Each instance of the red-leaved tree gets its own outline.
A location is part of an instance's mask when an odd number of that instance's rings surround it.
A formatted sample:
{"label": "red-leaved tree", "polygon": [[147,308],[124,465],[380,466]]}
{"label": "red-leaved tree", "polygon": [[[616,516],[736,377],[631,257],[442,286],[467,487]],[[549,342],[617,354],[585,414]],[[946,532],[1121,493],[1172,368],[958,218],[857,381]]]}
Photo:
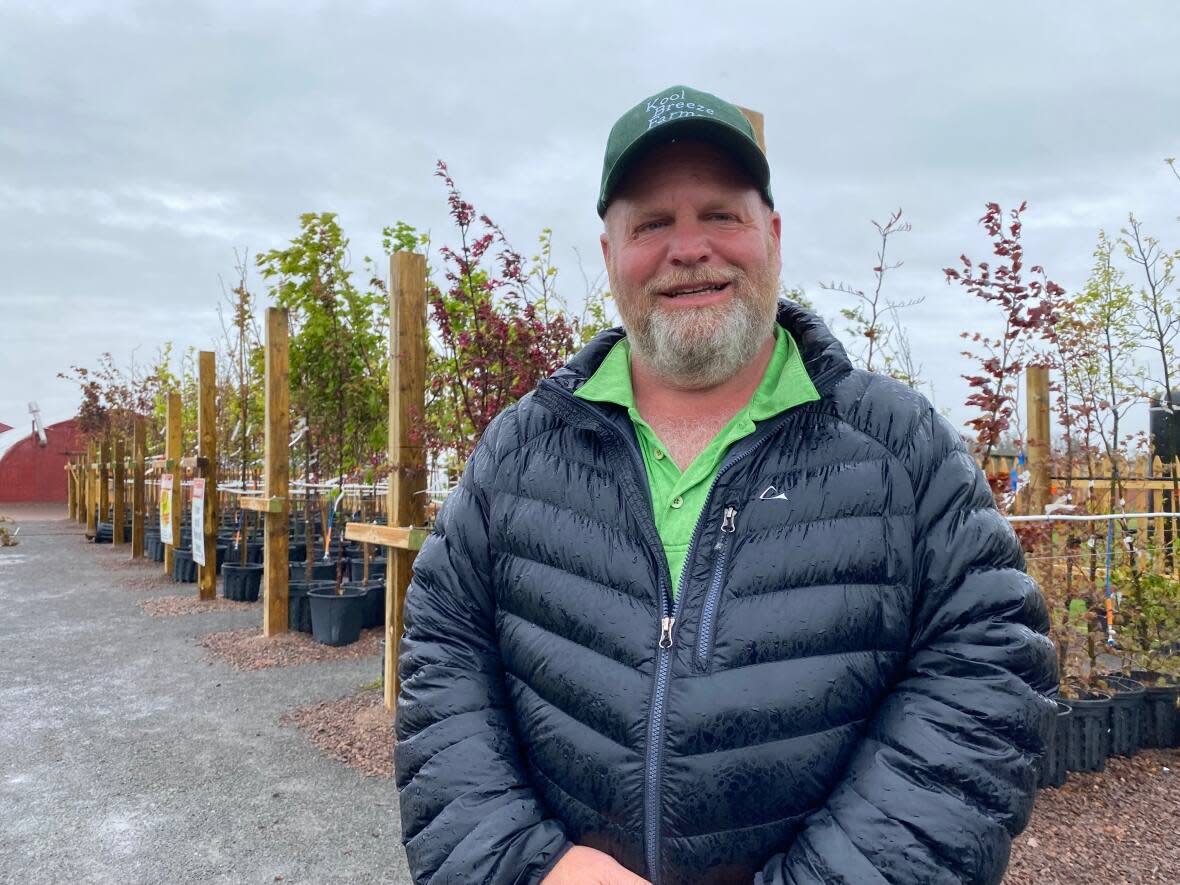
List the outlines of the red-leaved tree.
{"label": "red-leaved tree", "polygon": [[601,293],[588,293],[587,313],[580,318],[571,317],[554,290],[556,270],[551,261],[550,231],[541,233],[539,253],[528,261],[510,245],[502,230],[486,215],[477,214],[474,206],[463,198],[445,163],[438,161],[436,174],[445,184],[450,215],[456,227],[457,242],[440,247],[443,283],[430,285],[428,295],[430,315],[437,332],[427,356],[428,388],[423,442],[435,460],[446,459],[453,470],[462,466],[491,420],[563,364],[581,344],[606,325]]}
{"label": "red-leaved tree", "polygon": [[1026,282],[1021,217],[1028,204],[1024,202],[1006,217],[998,203],[990,202],[979,221],[992,241],[992,253],[999,261],[994,265],[988,261],[972,262],[965,254],[960,256],[961,270],[944,268],[947,281],[956,280],[972,295],[998,307],[1002,313],[1003,333],[994,338],[977,331],[960,333],[971,344],[963,354],[978,363],[978,371],[964,376],[972,389],[965,404],[978,408],[979,414],[967,423],[976,431],[976,453],[986,469],[993,450],[1011,424],[1019,375],[1027,365],[1045,364],[1045,358],[1038,355],[1032,345],[1037,338],[1044,338],[1054,321],[1054,304],[1064,296],[1064,289],[1047,277],[1041,265],[1033,265],[1027,269],[1031,279]]}

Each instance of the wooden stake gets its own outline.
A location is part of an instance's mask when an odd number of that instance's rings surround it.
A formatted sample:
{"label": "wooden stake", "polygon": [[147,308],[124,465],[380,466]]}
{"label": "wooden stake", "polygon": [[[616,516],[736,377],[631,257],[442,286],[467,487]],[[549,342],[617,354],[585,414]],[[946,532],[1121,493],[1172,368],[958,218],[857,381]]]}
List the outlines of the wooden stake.
{"label": "wooden stake", "polygon": [[215,353],[201,350],[198,355],[198,471],[205,481],[203,526],[193,525],[194,544],[203,542],[205,565],[198,567],[198,594],[200,599],[209,600],[216,598],[216,548],[218,525],[216,415],[216,376]]}
{"label": "wooden stake", "polygon": [[77,508],[76,487],[73,464],[71,460],[67,462],[66,470],[67,482],[67,503],[68,517],[71,521],[76,519]]}
{"label": "wooden stake", "polygon": [[125,505],[125,462],[124,441],[121,435],[114,439],[113,450],[113,492],[112,543],[117,546],[126,543],[124,535]]}
{"label": "wooden stake", "polygon": [[86,461],[85,453],[80,456],[75,468],[75,477],[76,491],[78,498],[78,504],[77,521],[81,524],[86,524],[87,520],[86,516],[88,505]]}
{"label": "wooden stake", "polygon": [[133,427],[132,508],[132,522],[131,555],[133,559],[143,558],[145,551],[145,523],[144,519],[145,503],[145,473],[144,469],[145,451],[145,425],[143,416],[136,416]]}
{"label": "wooden stake", "polygon": [[99,493],[98,497],[99,507],[98,523],[104,521],[109,517],[110,503],[110,491],[109,487],[110,477],[111,447],[110,437],[106,435],[101,442],[99,452]]}
{"label": "wooden stake", "polygon": [[1030,487],[1028,501],[1030,514],[1043,514],[1049,498],[1051,480],[1050,475],[1050,395],[1048,366],[1029,366],[1026,371],[1028,440],[1027,444]]}
{"label": "wooden stake", "polygon": [[173,568],[173,549],[180,544],[181,473],[180,474],[182,405],[180,394],[175,391],[168,391],[166,403],[165,451],[165,472],[173,475],[172,490],[170,494],[172,545],[165,545],[163,566],[165,573],[171,575]]}
{"label": "wooden stake", "polygon": [[[425,407],[426,265],[424,255],[397,251],[390,260],[390,311],[389,458],[392,468],[388,486],[389,525],[393,527],[422,526],[425,513],[425,497],[420,493],[426,486],[425,452],[421,442],[412,441],[412,428],[422,423]],[[410,582],[415,552],[390,547],[387,557],[384,697],[386,709],[394,710],[399,687],[397,672],[405,594]]]}
{"label": "wooden stake", "polygon": [[97,493],[98,477],[96,466],[96,445],[92,440],[88,445],[86,464],[86,475],[85,480],[87,488],[86,537],[93,539],[97,532],[97,519],[98,497]]}
{"label": "wooden stake", "polygon": [[766,146],[764,132],[764,115],[760,112],[749,109],[744,107],[738,106],[738,108],[751,124],[758,144],[764,154],[766,153]]}
{"label": "wooden stake", "polygon": [[288,525],[290,405],[288,343],[288,311],[281,308],[268,308],[266,312],[265,369],[265,498],[274,503],[275,510],[266,512],[264,530],[264,585],[263,634],[268,637],[288,631],[289,550]]}

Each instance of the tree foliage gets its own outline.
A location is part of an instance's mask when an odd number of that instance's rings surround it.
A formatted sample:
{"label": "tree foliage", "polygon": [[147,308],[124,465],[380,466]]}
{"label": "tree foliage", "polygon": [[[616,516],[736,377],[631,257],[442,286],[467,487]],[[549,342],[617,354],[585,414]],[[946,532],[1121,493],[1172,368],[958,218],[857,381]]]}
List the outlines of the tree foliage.
{"label": "tree foliage", "polygon": [[349,265],[348,242],[334,212],[301,214],[299,232],[286,247],[259,254],[255,260],[264,279],[272,282],[271,294],[277,304],[290,310],[290,370],[293,412],[305,421],[310,447],[303,466],[306,476],[335,479],[368,464],[372,453],[385,448],[388,371],[385,327],[382,317],[386,301],[384,291],[371,286],[362,290],[355,284]]}
{"label": "tree foliage", "polygon": [[[428,388],[422,435],[427,449],[437,456],[451,456],[456,467],[464,462],[488,424],[502,410],[534,388],[538,382],[561,366],[583,343],[607,325],[603,292],[589,293],[584,314],[575,319],[555,290],[557,270],[552,261],[551,230],[541,231],[537,253],[528,261],[510,245],[501,228],[463,198],[445,163],[439,161],[436,173],[446,187],[449,214],[454,224],[455,243],[440,246],[441,279],[431,282],[427,298],[434,333],[427,359]],[[412,241],[412,229],[402,225],[402,242]]]}
{"label": "tree foliage", "polygon": [[999,204],[991,201],[979,221],[991,240],[992,254],[999,260],[993,268],[991,261],[972,262],[965,254],[960,256],[961,269],[945,268],[944,273],[948,284],[953,280],[962,285],[969,294],[1000,309],[1004,330],[997,339],[978,331],[960,333],[970,343],[963,353],[978,364],[977,372],[964,376],[972,390],[965,403],[979,409],[979,414],[966,423],[976,431],[976,453],[986,465],[997,444],[1012,422],[1017,382],[1030,357],[1036,358],[1031,344],[1053,320],[1054,299],[1064,295],[1064,289],[1048,278],[1042,266],[1034,265],[1027,269],[1032,279],[1025,283],[1025,262],[1022,241],[1022,215],[1028,204],[1024,202],[1005,216]]}

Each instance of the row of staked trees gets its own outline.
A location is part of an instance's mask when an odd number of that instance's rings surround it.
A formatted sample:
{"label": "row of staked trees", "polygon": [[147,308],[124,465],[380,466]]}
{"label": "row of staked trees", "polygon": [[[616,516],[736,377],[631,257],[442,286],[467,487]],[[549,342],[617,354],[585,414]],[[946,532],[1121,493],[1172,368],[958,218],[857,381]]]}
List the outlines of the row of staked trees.
{"label": "row of staked trees", "polygon": [[[1026,263],[1022,239],[1025,203],[1005,213],[997,203],[989,203],[980,221],[990,241],[990,256],[980,261],[961,255],[957,266],[945,268],[946,279],[997,310],[1003,332],[994,337],[975,331],[961,333],[975,369],[966,378],[972,389],[966,403],[978,410],[970,423],[976,455],[986,470],[1001,440],[1022,444],[1018,389],[1025,367],[1048,366],[1057,427],[1052,472],[1062,486],[1055,505],[1070,512],[1096,514],[1110,509],[1118,518],[1108,523],[1031,523],[1017,527],[1031,567],[1049,600],[1062,671],[1084,685],[1098,679],[1100,653],[1117,651],[1124,669],[1180,675],[1180,584],[1175,577],[1180,555],[1180,539],[1173,530],[1164,548],[1150,548],[1126,515],[1127,485],[1133,462],[1154,450],[1146,432],[1128,430],[1130,409],[1151,403],[1175,418],[1179,379],[1180,294],[1175,273],[1180,251],[1165,248],[1132,213],[1115,236],[1098,231],[1089,278],[1078,292],[1069,292],[1051,279],[1042,266]],[[990,475],[1000,509],[1009,510],[1016,499],[1005,475]],[[1106,641],[1106,595],[1115,605],[1115,648]],[[1180,478],[1165,464],[1172,485],[1171,508],[1180,507]]]}
{"label": "row of staked trees", "polygon": [[[375,484],[389,472],[386,456],[389,361],[389,291],[376,262],[366,256],[358,273],[351,265],[349,240],[334,212],[300,215],[298,233],[282,247],[236,258],[235,281],[218,307],[222,334],[215,343],[218,371],[218,440],[222,480],[258,483],[262,466],[264,351],[260,333],[259,299],[249,286],[251,263],[267,289],[268,302],[289,309],[293,475],[312,485]],[[482,431],[496,414],[565,362],[580,347],[608,324],[607,292],[591,286],[577,316],[557,292],[549,229],[540,231],[536,253],[527,258],[512,247],[502,230],[464,198],[442,162],[436,173],[445,190],[453,230],[450,241],[437,247],[405,221],[383,228],[381,240],[386,259],[396,251],[424,251],[438,263],[429,270],[426,410],[417,427],[434,475],[457,476]],[[162,454],[166,394],[179,391],[183,406],[184,450],[195,447],[197,388],[195,347],[177,354],[171,342],[161,344],[152,363],[121,366],[106,352],[93,367],[74,366],[59,376],[78,383],[80,398],[79,418],[83,433],[93,440],[112,435],[130,436],[136,416],[147,418],[148,455]]]}

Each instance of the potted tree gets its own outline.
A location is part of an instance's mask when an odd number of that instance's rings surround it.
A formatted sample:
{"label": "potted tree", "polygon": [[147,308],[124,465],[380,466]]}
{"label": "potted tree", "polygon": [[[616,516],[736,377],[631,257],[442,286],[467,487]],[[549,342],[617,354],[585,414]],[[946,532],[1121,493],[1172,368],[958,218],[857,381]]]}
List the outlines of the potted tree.
{"label": "potted tree", "polygon": [[387,367],[381,291],[373,287],[363,291],[354,284],[348,265],[348,242],[333,213],[309,213],[300,217],[301,231],[288,248],[259,255],[258,262],[264,277],[279,279],[274,291],[278,303],[289,309],[295,330],[289,342],[294,407],[302,413],[305,487],[303,528],[305,548],[302,587],[292,581],[290,609],[293,627],[310,629],[316,638],[337,645],[355,640],[363,614],[365,592],[345,586],[346,569],[342,533],[337,533],[336,559],[329,557],[330,534],[324,537],[324,560],[313,564],[317,544],[313,498],[319,494],[313,479],[333,485],[320,520],[323,530],[330,532],[348,472],[356,469],[363,446],[371,441],[374,426],[384,426]]}
{"label": "potted tree", "polygon": [[[256,416],[262,411],[257,402],[256,378],[262,357],[260,336],[253,308],[253,296],[247,286],[245,261],[238,259],[239,278],[229,302],[233,317],[227,322],[222,313],[222,326],[228,358],[218,362],[233,367],[234,376],[222,387],[222,413],[233,418],[223,428],[224,439],[219,450],[237,455],[239,488],[244,493],[248,487],[255,439],[260,429]],[[251,525],[249,512],[239,507],[235,516],[236,526],[227,560],[222,567],[223,595],[230,600],[253,602],[259,598],[263,567],[260,561],[261,543],[251,543]]]}

